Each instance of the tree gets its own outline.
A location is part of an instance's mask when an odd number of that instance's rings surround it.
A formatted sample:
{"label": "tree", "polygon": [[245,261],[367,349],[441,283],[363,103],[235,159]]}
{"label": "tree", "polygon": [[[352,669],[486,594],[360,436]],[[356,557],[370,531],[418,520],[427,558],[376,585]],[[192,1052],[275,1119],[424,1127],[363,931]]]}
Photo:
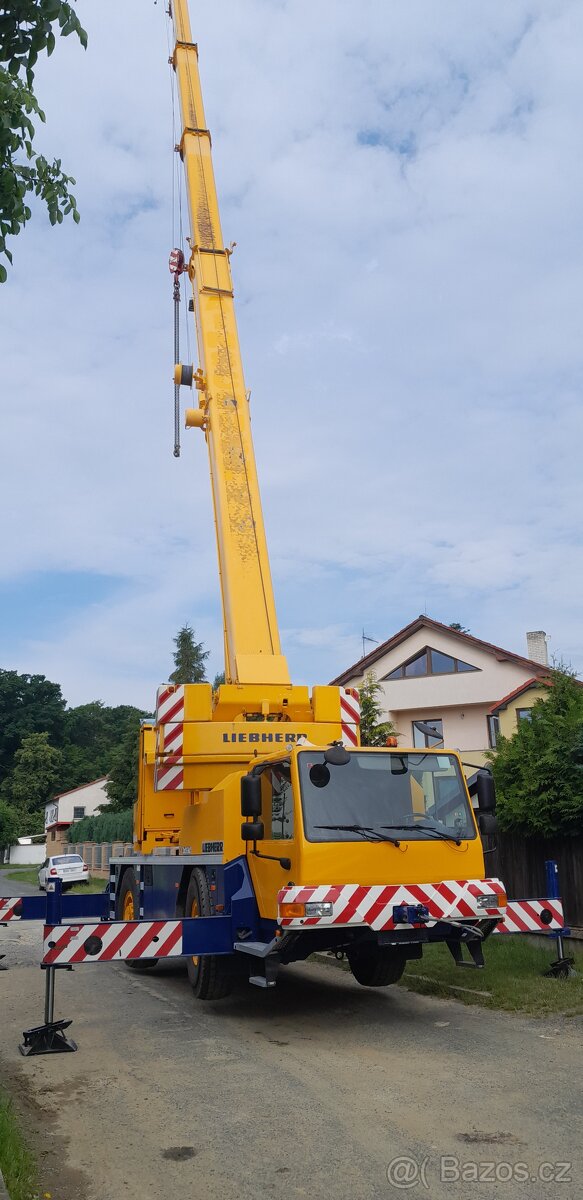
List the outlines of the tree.
{"label": "tree", "polygon": [[367,746],[384,746],[388,736],[396,736],[396,731],[391,721],[381,721],[383,709],[379,698],[382,693],[382,686],[377,680],[374,672],[370,672],[365,675],[363,683],[359,687],[361,714],[360,723],[360,732],[361,744]]}
{"label": "tree", "polygon": [[179,631],[177,635],[173,640],[176,647],[174,654],[175,670],[170,676],[170,680],[176,684],[196,683],[205,681],[205,664],[210,652],[203,649],[203,644],[195,641],[194,631],[190,625],[186,624]]}
{"label": "tree", "polygon": [[468,634],[470,630],[458,622],[454,622],[449,624],[449,628],[453,630],[461,633]]}
{"label": "tree", "polygon": [[114,762],[116,754],[125,737],[129,721],[136,727],[145,714],[132,706],[122,705],[108,708],[100,701],[94,701],[65,711],[65,724],[62,775],[59,784],[60,790],[68,790],[109,773]]}
{"label": "tree", "polygon": [[215,675],[212,686],[213,688],[213,692],[217,690],[219,686],[225,684],[225,672],[221,671]]}
{"label": "tree", "polygon": [[24,738],[33,733],[46,732],[52,746],[62,747],[65,734],[65,702],[59,685],[48,680],[42,675],[29,675],[0,669],[0,785],[12,770],[17,752]]}
{"label": "tree", "polygon": [[[45,116],[33,92],[34,70],[40,53],[52,54],[56,43],[53,26],[63,37],[75,33],[83,46],[87,46],[87,37],[71,4],[55,0],[19,0],[10,4],[0,4],[0,65],[0,85],[0,251],[11,264],[12,256],[6,245],[6,236],[16,236],[31,217],[31,210],[26,201],[32,192],[45,203],[51,224],[61,223],[65,214],[71,214],[77,223],[80,217],[69,186],[76,181],[64,173],[60,158],[50,162],[33,148],[36,120],[45,123]],[[6,267],[0,263],[0,282],[4,282],[7,276]]]}
{"label": "tree", "polygon": [[42,832],[44,825],[44,808],[54,794],[62,763],[61,752],[49,743],[48,732],[32,733],[23,739],[20,749],[16,752],[14,769],[1,786],[0,795],[3,800],[8,802],[18,818],[22,834]]}
{"label": "tree", "polygon": [[133,717],[127,722],[125,735],[112,757],[112,761],[106,786],[106,790],[109,802],[104,811],[111,813],[117,813],[131,808],[137,799],[139,756],[139,718]]}
{"label": "tree", "polygon": [[16,812],[6,802],[0,799],[0,849],[3,849],[14,844],[20,832]]}
{"label": "tree", "polygon": [[561,670],[552,670],[548,697],[538,700],[533,707],[530,720],[520,721],[515,735],[511,739],[500,738],[496,752],[489,755],[491,761],[498,794],[498,815],[501,828],[513,830],[527,836],[569,835],[583,832],[583,688],[571,673]]}

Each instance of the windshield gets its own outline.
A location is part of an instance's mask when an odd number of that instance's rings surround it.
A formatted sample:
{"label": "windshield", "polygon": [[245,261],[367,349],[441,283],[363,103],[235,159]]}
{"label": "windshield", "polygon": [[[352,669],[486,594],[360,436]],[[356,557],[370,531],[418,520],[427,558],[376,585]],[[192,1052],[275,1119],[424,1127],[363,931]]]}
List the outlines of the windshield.
{"label": "windshield", "polygon": [[65,856],[61,856],[53,857],[51,861],[53,864],[62,865],[76,865],[82,862],[81,856],[76,855],[69,855]]}
{"label": "windshield", "polygon": [[[453,756],[432,752],[400,753],[380,751],[372,753],[351,752],[349,764],[338,766],[326,764],[323,752],[304,750],[298,756],[305,835],[309,841],[360,841],[356,826],[383,831],[395,829],[402,840],[437,840],[439,834],[465,839],[474,838],[476,834],[458,762]],[[353,826],[341,830],[338,826]]]}

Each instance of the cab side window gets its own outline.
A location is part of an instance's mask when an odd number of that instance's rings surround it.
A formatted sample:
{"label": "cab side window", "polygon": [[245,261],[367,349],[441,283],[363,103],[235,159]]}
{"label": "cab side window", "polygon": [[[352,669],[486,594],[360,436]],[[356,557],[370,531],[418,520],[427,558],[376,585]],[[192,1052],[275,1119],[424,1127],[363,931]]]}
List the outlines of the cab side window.
{"label": "cab side window", "polygon": [[282,764],[278,764],[262,772],[262,819],[264,823],[266,839],[279,840],[292,840],[294,835],[294,824],[293,797],[289,766]]}

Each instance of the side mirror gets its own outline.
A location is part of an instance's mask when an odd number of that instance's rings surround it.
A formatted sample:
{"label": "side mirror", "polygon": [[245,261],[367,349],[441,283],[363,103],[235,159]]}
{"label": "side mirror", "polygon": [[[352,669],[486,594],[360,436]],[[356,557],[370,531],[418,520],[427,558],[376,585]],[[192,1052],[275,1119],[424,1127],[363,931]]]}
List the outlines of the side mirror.
{"label": "side mirror", "polygon": [[255,842],[264,839],[264,824],[260,821],[253,821],[251,822],[243,822],[241,826],[241,837],[244,842]]}
{"label": "side mirror", "polygon": [[481,813],[494,813],[496,806],[496,795],[494,779],[490,772],[483,770],[477,771],[476,788],[476,793],[478,804],[478,808]]}
{"label": "side mirror", "polygon": [[478,814],[478,826],[481,835],[492,835],[497,833],[498,827],[497,817],[494,813],[479,811]]}
{"label": "side mirror", "polygon": [[241,815],[245,817],[258,818],[261,814],[262,808],[261,781],[260,777],[250,774],[242,776],[241,783]]}
{"label": "side mirror", "polygon": [[350,762],[350,754],[340,742],[333,742],[324,752],[324,758],[326,763],[337,766],[346,765]]}

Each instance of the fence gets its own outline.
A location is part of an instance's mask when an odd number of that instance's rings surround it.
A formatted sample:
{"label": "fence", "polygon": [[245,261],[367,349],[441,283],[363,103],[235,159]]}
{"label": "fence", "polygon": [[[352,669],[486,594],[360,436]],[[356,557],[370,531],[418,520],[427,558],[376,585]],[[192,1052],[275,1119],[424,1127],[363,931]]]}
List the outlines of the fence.
{"label": "fence", "polygon": [[134,853],[134,846],[130,843],[88,843],[68,844],[64,853],[79,854],[87,865],[92,876],[99,878],[107,879],[109,875],[109,858],[114,857],[126,857]]}
{"label": "fence", "polygon": [[505,832],[484,838],[486,872],[489,877],[499,877],[505,884],[509,898],[516,899],[546,895],[545,861],[551,859],[558,863],[560,893],[563,900],[566,924],[583,928],[583,837],[559,837],[552,839],[525,838],[517,834]]}

